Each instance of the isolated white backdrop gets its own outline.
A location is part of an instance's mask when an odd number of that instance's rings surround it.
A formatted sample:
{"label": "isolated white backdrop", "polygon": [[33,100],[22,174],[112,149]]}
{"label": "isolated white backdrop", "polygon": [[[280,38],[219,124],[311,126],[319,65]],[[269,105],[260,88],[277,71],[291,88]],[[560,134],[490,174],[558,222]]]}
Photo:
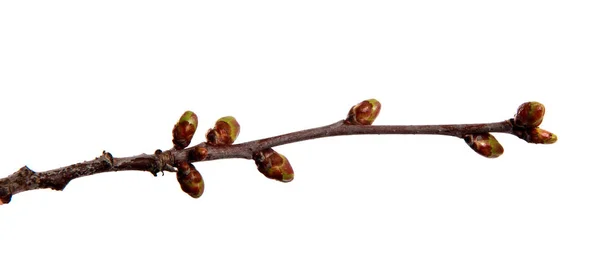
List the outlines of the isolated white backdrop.
{"label": "isolated white backdrop", "polygon": [[522,101],[537,100],[548,106],[542,127],[558,134],[559,140],[555,145],[531,145],[508,135],[496,135],[505,148],[505,155],[492,161],[476,155],[459,138],[430,136],[361,136],[328,138],[277,147],[292,162],[297,178],[286,185],[264,178],[249,160],[225,160],[196,164],[206,182],[205,194],[195,201],[181,191],[172,173],[156,178],[145,172],[105,173],[72,181],[63,192],[40,190],[17,194],[11,204],[0,206],[0,255],[2,260],[109,260],[113,259],[190,260],[598,260],[600,256],[600,183],[596,161],[596,96],[590,93],[599,86],[599,10],[595,1],[260,1],[0,1],[0,176],[5,177],[25,164],[37,172],[91,159],[106,149],[118,158],[171,147],[171,128],[183,111],[194,110],[200,117],[200,131],[193,143],[201,142],[203,133],[220,116],[233,115],[241,122],[240,142],[328,124],[344,117],[351,105],[368,98],[379,98],[383,109],[375,124],[473,123],[508,119]]}

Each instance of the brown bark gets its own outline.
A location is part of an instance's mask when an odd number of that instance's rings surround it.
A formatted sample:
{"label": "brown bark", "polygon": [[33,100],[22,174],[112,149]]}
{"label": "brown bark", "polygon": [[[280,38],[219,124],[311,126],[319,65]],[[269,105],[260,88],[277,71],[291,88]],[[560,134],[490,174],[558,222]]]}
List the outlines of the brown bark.
{"label": "brown bark", "polygon": [[8,203],[13,195],[22,192],[35,189],[50,188],[56,190],[62,190],[73,179],[104,172],[130,170],[148,171],[155,175],[160,172],[166,171],[175,172],[174,166],[179,162],[193,162],[232,158],[252,159],[253,154],[264,149],[291,143],[326,137],[346,135],[389,134],[422,134],[455,136],[461,138],[467,134],[471,134],[495,132],[512,133],[514,127],[511,120],[501,122],[480,124],[426,125],[396,125],[382,126],[360,125],[348,125],[341,121],[329,125],[233,145],[215,146],[203,142],[194,146],[181,150],[171,149],[163,152],[158,150],[153,154],[143,154],[135,156],[122,158],[114,158],[107,151],[95,159],[52,170],[40,172],[31,171],[26,165],[8,177],[0,179],[0,203]]}

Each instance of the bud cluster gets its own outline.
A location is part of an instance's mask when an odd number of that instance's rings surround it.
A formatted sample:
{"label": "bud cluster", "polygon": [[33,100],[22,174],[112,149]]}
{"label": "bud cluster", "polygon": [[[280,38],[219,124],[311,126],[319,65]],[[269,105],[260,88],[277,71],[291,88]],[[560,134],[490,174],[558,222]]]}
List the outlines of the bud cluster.
{"label": "bud cluster", "polygon": [[551,144],[557,142],[557,136],[554,134],[538,127],[542,123],[545,112],[545,108],[543,104],[533,101],[521,104],[518,109],[513,120],[514,127],[513,130],[513,134],[522,139],[530,143],[539,144]]}
{"label": "bud cluster", "polygon": [[[203,194],[204,190],[204,182],[200,173],[191,162],[197,161],[201,161],[207,158],[208,154],[208,149],[204,146],[196,146],[188,150],[188,157],[187,161],[177,162],[177,178],[182,190],[192,197],[197,198]],[[216,146],[229,145],[233,144],[240,132],[240,125],[234,117],[230,116],[226,116],[217,120],[214,128],[208,130],[206,134],[207,144]],[[175,150],[182,150],[189,146],[197,128],[198,124],[198,119],[196,113],[186,110],[175,125],[172,132],[173,136],[173,142]]]}

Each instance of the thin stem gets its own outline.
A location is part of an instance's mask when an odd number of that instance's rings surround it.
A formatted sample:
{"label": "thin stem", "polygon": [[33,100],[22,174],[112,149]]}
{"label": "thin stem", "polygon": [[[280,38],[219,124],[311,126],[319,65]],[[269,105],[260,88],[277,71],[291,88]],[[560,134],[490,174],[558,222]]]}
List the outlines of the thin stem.
{"label": "thin stem", "polygon": [[[461,137],[467,134],[485,133],[492,132],[512,133],[513,126],[509,120],[502,122],[479,124],[426,125],[382,125],[378,126],[366,125],[347,125],[340,121],[330,125],[281,135],[224,147],[210,147],[207,160],[212,160],[230,158],[242,158],[251,159],[253,153],[269,148],[291,143],[327,137],[348,135],[391,134],[415,134],[444,135]],[[196,146],[207,146],[204,144],[200,144]]]}
{"label": "thin stem", "polygon": [[[233,158],[252,159],[253,154],[265,149],[286,144],[319,138],[346,135],[391,134],[421,134],[454,136],[461,138],[467,134],[472,134],[494,132],[513,133],[514,126],[510,120],[500,122],[477,124],[427,125],[392,125],[382,126],[360,125],[348,125],[341,121],[326,126],[304,130],[234,145],[222,146],[213,146],[205,143],[201,143],[183,150],[171,149],[163,152],[158,150],[153,155],[143,154],[131,157],[119,158],[113,158],[111,154],[106,152],[96,159],[44,172],[34,172],[25,166],[7,177],[0,179],[0,203],[8,203],[13,195],[25,191],[44,188],[49,188],[61,191],[72,179],[105,172],[130,170],[149,171],[155,175],[159,172],[166,171],[177,171],[174,167],[179,162],[191,162]],[[191,153],[200,148],[206,149],[206,157],[201,159],[190,157]]]}

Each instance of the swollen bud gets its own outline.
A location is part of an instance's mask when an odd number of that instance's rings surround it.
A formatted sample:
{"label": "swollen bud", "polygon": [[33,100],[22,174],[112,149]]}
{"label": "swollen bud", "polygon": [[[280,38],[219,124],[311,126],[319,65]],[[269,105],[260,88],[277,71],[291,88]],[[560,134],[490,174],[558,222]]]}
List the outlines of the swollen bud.
{"label": "swollen bud", "polygon": [[345,121],[346,124],[355,125],[371,125],[379,114],[381,108],[381,104],[375,99],[370,99],[362,102],[356,105],[351,108]]}
{"label": "swollen bud", "polygon": [[236,119],[232,116],[221,117],[215,124],[215,127],[208,130],[206,134],[207,142],[212,145],[230,145],[234,143],[239,134],[240,130],[240,126]]}
{"label": "swollen bud", "polygon": [[182,190],[192,197],[195,198],[199,198],[203,194],[204,190],[204,183],[203,179],[201,175],[192,164],[186,162],[178,163],[177,179],[180,185]]}
{"label": "swollen bud", "polygon": [[198,123],[198,119],[195,113],[191,111],[186,111],[181,117],[178,122],[174,127],[172,132],[173,134],[173,142],[175,149],[181,150],[188,146],[190,143],[196,130]]}
{"label": "swollen bud", "polygon": [[487,158],[496,158],[503,154],[504,150],[501,145],[494,136],[488,133],[483,133],[481,134],[468,134],[463,137],[465,141],[474,151],[483,156]]}
{"label": "swollen bud", "polygon": [[557,140],[557,135],[543,129],[539,128],[533,128],[529,129],[523,129],[513,130],[513,133],[518,137],[530,143],[539,144],[554,144]]}
{"label": "swollen bud", "polygon": [[294,176],[294,172],[289,162],[286,157],[278,153],[272,149],[269,148],[254,154],[253,157],[257,166],[258,170],[268,178],[277,180],[283,182],[289,182],[293,180]]}
{"label": "swollen bud", "polygon": [[514,120],[516,126],[528,128],[533,128],[537,127],[542,123],[545,112],[545,108],[543,104],[538,102],[532,101],[531,102],[527,102],[520,105],[515,116]]}

